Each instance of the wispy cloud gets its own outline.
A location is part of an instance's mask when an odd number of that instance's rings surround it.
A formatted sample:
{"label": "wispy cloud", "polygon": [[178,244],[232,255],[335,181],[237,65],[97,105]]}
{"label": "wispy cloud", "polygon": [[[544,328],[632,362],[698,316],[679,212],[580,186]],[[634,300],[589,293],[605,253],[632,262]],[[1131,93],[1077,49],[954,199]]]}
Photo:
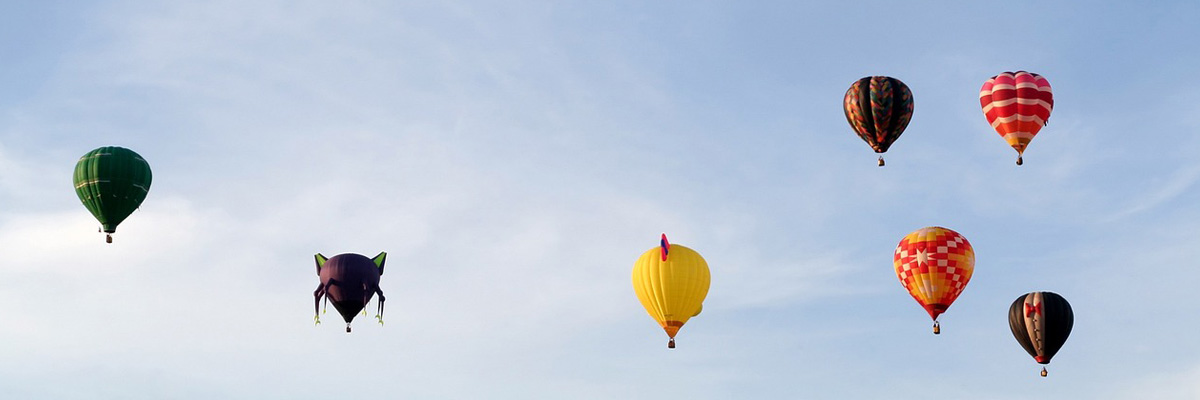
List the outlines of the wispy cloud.
{"label": "wispy cloud", "polygon": [[1154,179],[1147,183],[1153,184],[1154,188],[1134,198],[1124,209],[1112,214],[1105,222],[1110,222],[1120,220],[1161,206],[1188,192],[1200,178],[1200,166],[1188,166],[1176,169],[1172,174],[1164,179]]}

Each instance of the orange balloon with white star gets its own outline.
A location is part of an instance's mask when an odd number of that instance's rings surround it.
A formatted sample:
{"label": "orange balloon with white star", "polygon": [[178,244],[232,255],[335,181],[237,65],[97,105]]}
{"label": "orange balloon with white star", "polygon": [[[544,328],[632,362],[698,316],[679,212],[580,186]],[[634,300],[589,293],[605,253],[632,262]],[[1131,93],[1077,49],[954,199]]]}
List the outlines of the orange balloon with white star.
{"label": "orange balloon with white star", "polygon": [[934,321],[934,334],[940,333],[940,326],[937,320],[960,295],[973,274],[975,259],[974,251],[967,239],[957,232],[943,227],[926,227],[910,233],[901,240],[894,253],[894,265],[897,276],[906,290],[929,314]]}

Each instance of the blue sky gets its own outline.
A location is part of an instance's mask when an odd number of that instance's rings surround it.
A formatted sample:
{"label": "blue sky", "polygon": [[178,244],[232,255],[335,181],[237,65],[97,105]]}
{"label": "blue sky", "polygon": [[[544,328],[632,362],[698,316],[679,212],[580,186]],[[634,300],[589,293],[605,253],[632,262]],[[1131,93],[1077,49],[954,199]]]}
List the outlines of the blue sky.
{"label": "blue sky", "polygon": [[[0,394],[21,399],[574,398],[1024,398],[1185,399],[1200,398],[1200,344],[1188,338],[1198,330],[1200,201],[1196,99],[1187,79],[1200,65],[1194,46],[1200,3],[1174,2],[1066,5],[1027,1],[973,4],[640,2],[161,2],[3,2],[0,7],[0,246],[6,257],[0,265]],[[952,228],[971,240],[977,255],[976,273],[964,293],[942,318],[943,335],[931,335],[929,319],[893,276],[891,252],[904,234],[931,224]],[[704,313],[683,327],[676,350],[640,306],[629,283],[632,263],[664,233],[707,258],[714,278]],[[76,158],[103,144],[131,147],[150,161],[155,177],[148,199],[107,245],[68,184]],[[390,253],[381,285],[388,299],[385,327],[363,317],[346,336],[330,313],[321,326],[312,326],[313,253]],[[1015,69],[1047,76],[1056,94],[1051,122],[1031,144],[1022,166],[979,111],[978,89],[988,77]],[[881,167],[844,120],[840,99],[851,82],[869,74],[902,79],[914,92],[915,117]],[[1054,290],[1073,303],[1076,328],[1044,378],[1007,329],[1006,308],[1018,295],[1035,290]]]}

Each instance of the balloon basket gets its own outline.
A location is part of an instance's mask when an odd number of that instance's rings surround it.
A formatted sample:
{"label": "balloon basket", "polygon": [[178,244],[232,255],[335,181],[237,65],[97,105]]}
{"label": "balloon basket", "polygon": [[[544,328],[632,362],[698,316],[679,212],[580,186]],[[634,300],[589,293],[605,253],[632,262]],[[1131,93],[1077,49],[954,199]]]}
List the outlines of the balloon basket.
{"label": "balloon basket", "polygon": [[676,346],[674,338],[670,338],[672,339],[669,339],[668,348],[672,349],[676,348]]}
{"label": "balloon basket", "polygon": [[113,241],[111,234],[107,234],[109,235],[106,235],[106,243],[110,243],[110,245]]}
{"label": "balloon basket", "polygon": [[940,325],[936,320],[933,326],[933,332],[935,335],[939,335],[940,333]]}
{"label": "balloon basket", "polygon": [[1040,373],[1040,374],[1042,377],[1046,377],[1048,376],[1048,372],[1044,366],[1043,368]]}

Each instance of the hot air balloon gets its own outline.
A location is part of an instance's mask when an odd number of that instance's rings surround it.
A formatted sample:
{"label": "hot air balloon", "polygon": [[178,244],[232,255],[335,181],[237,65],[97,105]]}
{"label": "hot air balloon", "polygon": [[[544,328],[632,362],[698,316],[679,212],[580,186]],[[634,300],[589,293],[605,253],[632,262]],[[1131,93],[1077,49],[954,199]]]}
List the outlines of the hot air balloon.
{"label": "hot air balloon", "polygon": [[[848,121],[857,134],[877,153],[884,153],[903,132],[911,119],[913,111],[913,100],[911,91],[904,83],[897,79],[885,76],[872,76],[862,78],[852,84],[846,93],[843,102],[844,112]],[[879,155],[878,165],[883,167],[884,161],[882,155]]]}
{"label": "hot air balloon", "polygon": [[107,233],[106,242],[112,243],[111,233],[115,233],[116,227],[138,208],[145,198],[151,185],[152,175],[148,163],[134,151],[116,146],[108,146],[92,150],[80,158],[75,167],[73,180],[77,195],[85,206],[101,224],[103,231]]}
{"label": "hot air balloon", "polygon": [[1000,73],[986,81],[980,90],[980,101],[984,115],[993,128],[1018,152],[1017,165],[1023,165],[1022,155],[1028,144],[1047,122],[1053,107],[1053,95],[1048,81],[1040,75],[1024,71]]}
{"label": "hot air balloon", "polygon": [[635,263],[632,275],[632,281],[635,293],[646,310],[666,332],[669,337],[668,348],[675,348],[675,337],[681,327],[692,317],[699,314],[710,285],[710,274],[707,263],[696,251],[681,245],[670,245],[663,233],[659,247],[648,249]]}
{"label": "hot air balloon", "polygon": [[374,295],[378,294],[378,309],[376,317],[380,324],[383,324],[383,314],[385,297],[378,285],[383,272],[386,252],[382,252],[373,258],[351,253],[341,254],[328,258],[319,253],[314,256],[320,283],[314,294],[317,315],[315,319],[317,324],[320,324],[320,307],[322,297],[333,304],[335,308],[343,317],[346,323],[346,332],[351,333],[351,323],[356,314],[363,310]]}
{"label": "hot air balloon", "polygon": [[910,233],[901,240],[894,253],[894,266],[896,274],[906,290],[928,313],[934,322],[933,329],[934,334],[940,334],[940,325],[937,320],[939,315],[945,312],[961,293],[969,281],[973,273],[975,257],[972,247],[965,237],[952,230],[940,227],[926,227]]}
{"label": "hot air balloon", "polygon": [[[1018,297],[1011,305],[1008,313],[1010,328],[1015,338],[1028,353],[1040,364],[1048,364],[1053,356],[1059,351],[1067,339],[1073,327],[1073,312],[1069,303],[1061,296],[1052,292],[1031,292]],[[1044,377],[1048,374],[1044,366],[1040,375]]]}

